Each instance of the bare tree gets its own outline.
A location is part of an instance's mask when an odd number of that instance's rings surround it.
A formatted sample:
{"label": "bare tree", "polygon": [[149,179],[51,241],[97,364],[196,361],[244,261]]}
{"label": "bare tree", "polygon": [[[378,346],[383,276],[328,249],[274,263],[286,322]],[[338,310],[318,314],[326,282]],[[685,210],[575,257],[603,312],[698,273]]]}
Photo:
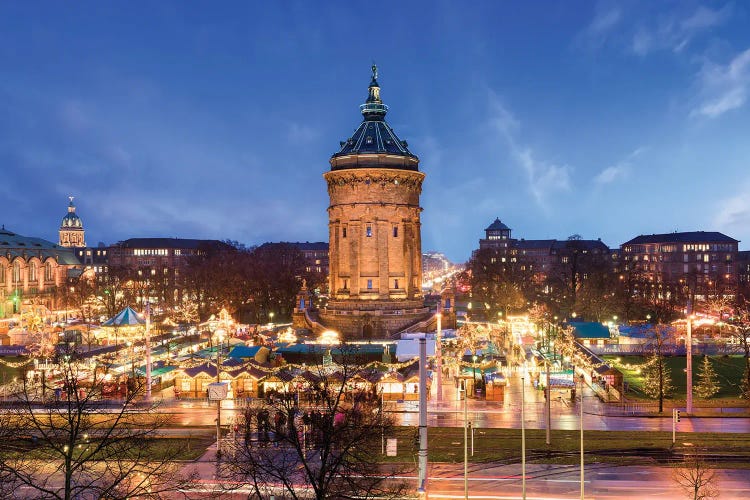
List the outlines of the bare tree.
{"label": "bare tree", "polygon": [[673,478],[682,490],[694,500],[700,500],[718,497],[719,491],[715,484],[716,480],[716,474],[714,470],[708,467],[705,462],[696,457],[692,457],[687,459],[683,466],[675,468],[673,472]]}
{"label": "bare tree", "polygon": [[396,477],[404,472],[401,467],[382,467],[377,458],[381,451],[381,436],[392,432],[393,422],[380,405],[377,392],[352,393],[350,388],[368,377],[368,371],[360,366],[356,347],[343,346],[334,353],[335,363],[326,364],[322,360],[302,375],[311,381],[302,394],[311,404],[306,409],[288,394],[279,394],[266,405],[246,411],[242,432],[229,449],[230,458],[221,467],[225,478],[248,486],[255,492],[253,498],[268,498],[273,494],[293,499],[403,498],[407,486]]}
{"label": "bare tree", "polygon": [[7,405],[0,415],[0,494],[5,498],[13,497],[22,487],[25,496],[41,499],[89,499],[162,498],[166,492],[174,496],[177,490],[190,484],[193,479],[179,474],[180,464],[174,461],[180,454],[180,445],[160,443],[157,447],[159,432],[168,421],[150,405],[139,410],[132,409],[134,401],[142,395],[142,387],[132,386],[125,400],[104,408],[102,396],[108,384],[106,371],[75,360],[73,352],[60,356],[58,388],[51,394],[26,381],[18,399]]}

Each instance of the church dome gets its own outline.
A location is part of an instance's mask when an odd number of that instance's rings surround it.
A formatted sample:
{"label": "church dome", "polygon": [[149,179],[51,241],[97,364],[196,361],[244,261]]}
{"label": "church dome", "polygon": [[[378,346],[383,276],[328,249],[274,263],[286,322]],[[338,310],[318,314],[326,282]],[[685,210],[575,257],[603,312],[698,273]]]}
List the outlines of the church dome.
{"label": "church dome", "polygon": [[[336,170],[335,159],[348,156],[373,154],[404,157],[418,162],[418,158],[408,148],[407,142],[400,140],[393,130],[384,119],[389,107],[383,103],[380,97],[380,89],[377,79],[377,67],[373,64],[371,81],[368,90],[368,97],[365,103],[359,106],[363,116],[363,120],[351,137],[340,143],[341,149],[332,156],[332,164]],[[416,169],[415,163],[411,161],[403,165],[409,165],[409,169]],[[351,168],[350,164],[345,168]]]}
{"label": "church dome", "polygon": [[68,208],[68,212],[62,219],[61,224],[61,228],[83,228],[82,222],[79,216],[75,212],[76,208],[73,203],[73,199],[71,196]]}

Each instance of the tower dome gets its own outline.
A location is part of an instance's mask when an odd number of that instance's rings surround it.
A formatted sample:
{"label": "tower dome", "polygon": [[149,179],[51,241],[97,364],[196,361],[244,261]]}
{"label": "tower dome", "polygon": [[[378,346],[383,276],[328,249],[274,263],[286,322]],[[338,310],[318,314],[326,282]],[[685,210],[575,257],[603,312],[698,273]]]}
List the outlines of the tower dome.
{"label": "tower dome", "polygon": [[330,163],[333,170],[350,168],[373,167],[395,168],[413,170],[418,170],[419,158],[408,149],[407,142],[400,139],[385,120],[389,107],[383,103],[380,94],[380,88],[377,78],[377,67],[373,64],[371,80],[368,89],[368,96],[364,104],[359,106],[364,119],[354,132],[350,138],[340,142],[340,150],[332,155]]}
{"label": "tower dome", "polygon": [[70,195],[69,199],[68,212],[62,219],[59,231],[60,238],[59,245],[67,247],[85,247],[84,232],[82,221],[76,213],[76,208],[73,202],[74,197]]}

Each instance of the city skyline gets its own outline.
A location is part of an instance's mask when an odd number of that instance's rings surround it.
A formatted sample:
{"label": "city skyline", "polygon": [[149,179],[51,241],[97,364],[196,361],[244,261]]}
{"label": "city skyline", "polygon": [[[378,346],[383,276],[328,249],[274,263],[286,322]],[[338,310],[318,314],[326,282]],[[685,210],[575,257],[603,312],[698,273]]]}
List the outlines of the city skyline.
{"label": "city skyline", "polygon": [[[451,3],[398,5],[384,2],[380,14],[351,5],[334,7],[291,3],[264,6],[261,12],[243,3],[215,5],[209,10],[166,1],[153,6],[78,4],[76,10],[52,3],[2,5],[0,62],[8,70],[0,88],[0,156],[6,180],[0,186],[7,208],[0,222],[12,232],[54,240],[70,194],[74,198],[91,246],[136,237],[226,238],[253,245],[269,241],[327,241],[325,173],[329,158],[360,123],[372,59],[378,64],[383,101],[390,106],[388,121],[421,161],[424,181],[423,250],[439,250],[455,261],[465,261],[496,216],[513,229],[514,238],[565,238],[574,232],[614,248],[640,234],[703,230],[722,232],[745,243],[750,240],[750,203],[745,195],[750,182],[743,160],[748,157],[746,100],[750,85],[750,33],[745,6],[731,3],[652,5],[648,3],[558,2],[539,7],[486,4],[470,10]],[[367,16],[383,16],[382,23],[371,23]],[[366,30],[382,30],[374,40]]]}

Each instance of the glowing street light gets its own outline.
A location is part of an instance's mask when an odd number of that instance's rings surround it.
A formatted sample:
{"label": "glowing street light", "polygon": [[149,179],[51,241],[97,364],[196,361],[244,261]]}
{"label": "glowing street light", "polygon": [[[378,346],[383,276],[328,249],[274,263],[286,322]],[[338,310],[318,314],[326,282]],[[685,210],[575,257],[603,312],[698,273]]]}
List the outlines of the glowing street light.
{"label": "glowing street light", "polygon": [[322,332],[318,339],[320,344],[328,345],[332,345],[340,343],[339,334],[335,331],[331,330],[327,330]]}

